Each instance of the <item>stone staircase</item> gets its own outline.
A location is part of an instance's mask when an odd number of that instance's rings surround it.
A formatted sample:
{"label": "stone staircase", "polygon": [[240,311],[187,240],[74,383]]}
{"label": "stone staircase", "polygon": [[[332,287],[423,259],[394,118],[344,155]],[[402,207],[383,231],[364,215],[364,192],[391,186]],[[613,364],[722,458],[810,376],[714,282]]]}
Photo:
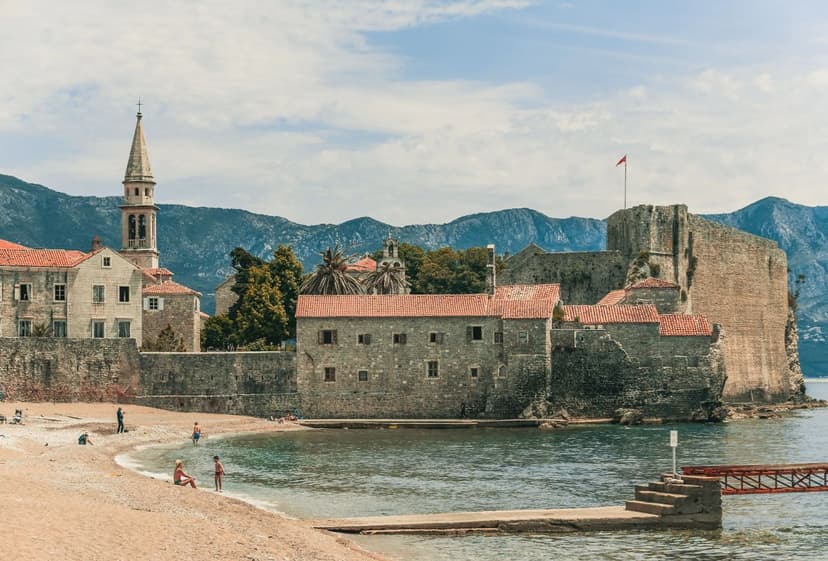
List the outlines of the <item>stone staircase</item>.
{"label": "stone staircase", "polygon": [[671,474],[663,474],[660,481],[635,486],[635,499],[624,502],[626,510],[651,514],[663,517],[668,524],[673,521],[677,527],[692,524],[695,528],[700,525],[720,529],[722,516],[720,480],[715,477],[680,475],[676,478]]}

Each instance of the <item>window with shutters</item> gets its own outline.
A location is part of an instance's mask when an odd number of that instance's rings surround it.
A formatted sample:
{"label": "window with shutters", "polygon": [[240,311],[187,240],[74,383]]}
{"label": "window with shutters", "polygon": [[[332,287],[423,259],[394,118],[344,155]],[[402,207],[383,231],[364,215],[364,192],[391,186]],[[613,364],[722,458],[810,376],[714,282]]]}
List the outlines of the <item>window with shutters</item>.
{"label": "window with shutters", "polygon": [[529,341],[529,335],[527,331],[519,331],[518,334],[518,343],[520,346],[524,346],[528,345]]}
{"label": "window with shutters", "polygon": [[483,326],[467,326],[467,339],[470,341],[483,341]]}
{"label": "window with shutters", "polygon": [[30,301],[32,297],[32,285],[28,283],[18,285],[18,300],[23,301]]}
{"label": "window with shutters", "polygon": [[96,320],[92,322],[92,336],[95,338],[104,338],[105,334],[105,325],[103,321]]}
{"label": "window with shutters", "polygon": [[53,337],[67,337],[67,322],[64,320],[54,320],[52,326]]}
{"label": "window with shutters", "polygon": [[371,343],[371,335],[369,334],[358,334],[357,339],[358,344],[365,345],[370,345]]}
{"label": "window with shutters", "polygon": [[366,370],[359,370],[358,373],[358,381],[361,382],[367,382],[368,380],[368,371]]}
{"label": "window with shutters", "polygon": [[430,332],[429,335],[429,342],[433,344],[443,344],[444,340],[444,333],[440,332]]}
{"label": "window with shutters", "polygon": [[123,338],[130,338],[131,336],[130,331],[131,333],[131,325],[130,321],[122,320],[118,322],[118,337]]}
{"label": "window with shutters", "polygon": [[30,337],[32,334],[32,321],[27,319],[25,320],[19,320],[18,325],[18,337]]}
{"label": "window with shutters", "polygon": [[439,364],[437,360],[432,360],[427,362],[427,378],[435,378],[439,377]]}
{"label": "window with shutters", "polygon": [[337,340],[337,330],[319,330],[318,335],[318,343],[325,345],[332,345],[336,344]]}
{"label": "window with shutters", "polygon": [[502,344],[503,342],[503,332],[494,332],[494,343],[497,344]]}
{"label": "window with shutters", "polygon": [[111,257],[109,256],[103,256],[102,259],[102,267],[105,268],[110,268],[111,266]]}
{"label": "window with shutters", "polygon": [[160,299],[157,297],[148,297],[147,300],[147,309],[150,310],[158,310],[160,309],[159,304]]}
{"label": "window with shutters", "polygon": [[93,289],[92,302],[98,304],[105,302],[105,289],[104,285],[93,285]]}
{"label": "window with shutters", "polygon": [[336,382],[336,367],[324,367],[324,382]]}
{"label": "window with shutters", "polygon": [[392,338],[393,344],[397,344],[404,345],[407,343],[407,338],[406,333],[393,333]]}

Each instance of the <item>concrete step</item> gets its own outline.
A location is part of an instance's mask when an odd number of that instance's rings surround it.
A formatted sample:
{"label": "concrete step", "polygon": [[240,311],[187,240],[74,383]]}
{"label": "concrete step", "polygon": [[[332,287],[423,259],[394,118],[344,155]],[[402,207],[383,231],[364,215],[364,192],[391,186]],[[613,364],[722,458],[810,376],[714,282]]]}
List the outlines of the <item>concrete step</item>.
{"label": "concrete step", "polygon": [[681,475],[680,477],[684,482],[685,484],[698,485],[702,485],[716,483],[721,480],[717,477],[704,476],[690,475]]}
{"label": "concrete step", "polygon": [[647,513],[662,516],[671,514],[675,511],[675,507],[671,505],[637,500],[629,500],[625,502],[625,509],[631,511]]}
{"label": "concrete step", "polygon": [[680,484],[657,482],[652,482],[648,484],[648,490],[669,493],[692,494],[702,492],[703,487],[698,485]]}
{"label": "concrete step", "polygon": [[683,494],[661,492],[649,490],[636,490],[635,495],[635,499],[640,501],[670,505],[674,505],[683,500],[688,498],[688,496]]}

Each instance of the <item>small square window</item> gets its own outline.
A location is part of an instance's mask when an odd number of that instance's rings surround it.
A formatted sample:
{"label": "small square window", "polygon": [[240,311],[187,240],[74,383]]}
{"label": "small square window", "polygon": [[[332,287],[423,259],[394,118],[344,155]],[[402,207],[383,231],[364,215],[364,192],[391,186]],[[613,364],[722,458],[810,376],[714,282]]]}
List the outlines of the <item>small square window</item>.
{"label": "small square window", "polygon": [[482,326],[468,326],[467,331],[468,339],[471,341],[482,341],[483,337],[483,330]]}
{"label": "small square window", "polygon": [[149,297],[147,300],[147,308],[150,310],[159,310],[159,298],[157,297]]}
{"label": "small square window", "polygon": [[130,338],[131,325],[129,321],[118,321],[118,336],[121,338]]}
{"label": "small square window", "polygon": [[370,345],[371,343],[371,335],[369,334],[358,334],[357,339],[358,344],[365,345]]}
{"label": "small square window", "polygon": [[28,284],[19,284],[19,301],[30,301],[32,296],[32,285],[27,283]]}
{"label": "small square window", "polygon": [[66,284],[54,284],[54,301],[59,302],[66,301]]}
{"label": "small square window", "polygon": [[92,321],[92,333],[94,338],[104,338],[105,334],[104,328],[105,326],[104,321]]}
{"label": "small square window", "polygon": [[358,381],[361,382],[367,382],[368,380],[368,371],[366,370],[359,370],[358,373]]}
{"label": "small square window", "polygon": [[427,378],[437,378],[439,375],[439,366],[438,361],[435,360],[427,362]]}
{"label": "small square window", "polygon": [[503,342],[503,332],[494,332],[494,343],[497,344],[502,344]]}
{"label": "small square window", "polygon": [[93,292],[92,303],[105,303],[105,289],[104,285],[93,285]]}
{"label": "small square window", "polygon": [[111,257],[109,256],[103,256],[102,259],[102,267],[106,268],[110,268],[111,266]]}
{"label": "small square window", "polygon": [[320,330],[318,333],[318,344],[331,345],[336,344],[337,340],[337,334],[336,330]]}
{"label": "small square window", "polygon": [[429,342],[435,344],[442,344],[444,340],[444,333],[440,332],[433,332],[429,333]]}
{"label": "small square window", "polygon": [[393,344],[398,344],[403,345],[407,343],[407,338],[406,333],[394,333],[392,338],[393,342]]}
{"label": "small square window", "polygon": [[119,286],[119,302],[124,303],[128,303],[130,300],[130,286]]}
{"label": "small square window", "polygon": [[324,382],[336,382],[336,371],[335,367],[324,367]]}
{"label": "small square window", "polygon": [[472,378],[478,378],[479,374],[479,368],[477,367],[470,367],[469,371],[471,379]]}
{"label": "small square window", "polygon": [[65,320],[55,320],[52,325],[53,335],[55,337],[60,337],[65,338],[67,335],[67,324]]}
{"label": "small square window", "polygon": [[528,332],[526,331],[522,331],[518,332],[518,341],[519,345],[527,345],[529,340]]}

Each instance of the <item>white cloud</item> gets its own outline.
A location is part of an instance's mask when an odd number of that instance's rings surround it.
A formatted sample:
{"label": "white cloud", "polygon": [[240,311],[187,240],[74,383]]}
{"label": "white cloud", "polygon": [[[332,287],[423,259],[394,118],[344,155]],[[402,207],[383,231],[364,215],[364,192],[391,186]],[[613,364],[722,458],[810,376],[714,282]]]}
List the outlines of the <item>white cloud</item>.
{"label": "white cloud", "polygon": [[[709,68],[687,75],[668,75],[583,103],[556,101],[556,94],[530,82],[494,83],[467,80],[415,81],[403,78],[406,60],[375,46],[366,32],[393,30],[526,6],[527,2],[502,0],[349,2],[284,0],[267,4],[214,2],[172,4],[148,1],[139,4],[20,2],[0,11],[0,66],[16,79],[0,82],[0,171],[77,194],[118,194],[132,130],[131,104],[139,94],[145,97],[145,124],[160,201],[243,208],[305,222],[338,221],[366,214],[396,224],[450,220],[462,214],[526,205],[556,216],[606,216],[621,205],[622,171],[613,165],[622,154],[629,153],[629,198],[632,203],[687,203],[696,211],[730,210],[772,193],[810,204],[823,202],[819,187],[828,170],[823,158],[828,115],[820,111],[828,84],[828,69],[767,64],[760,67]],[[51,148],[24,158],[4,155],[2,146],[23,143]],[[665,38],[614,33],[610,36],[659,45]],[[591,27],[572,30],[596,35]]]}

